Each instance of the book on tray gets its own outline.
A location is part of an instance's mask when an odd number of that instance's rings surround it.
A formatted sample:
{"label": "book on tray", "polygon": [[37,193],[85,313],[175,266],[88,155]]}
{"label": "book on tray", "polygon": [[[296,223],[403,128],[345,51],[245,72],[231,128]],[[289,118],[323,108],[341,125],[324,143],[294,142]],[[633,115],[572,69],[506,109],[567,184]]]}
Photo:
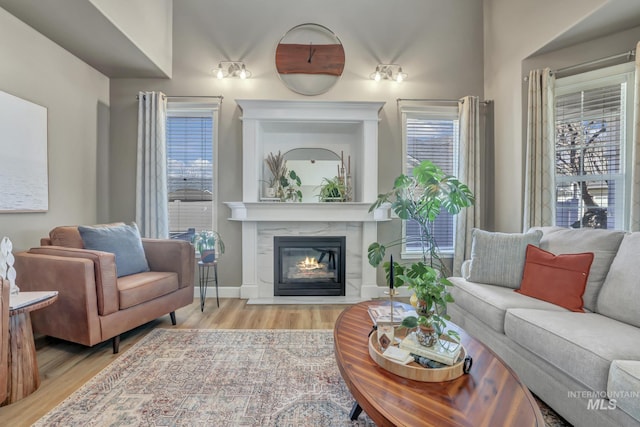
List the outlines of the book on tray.
{"label": "book on tray", "polygon": [[431,347],[427,347],[420,344],[415,337],[415,331],[401,341],[399,345],[400,349],[406,350],[414,354],[425,357],[431,360],[448,365],[452,365],[456,363],[462,347],[462,346],[453,342],[449,350],[438,343]]}
{"label": "book on tray", "polygon": [[[373,323],[377,325],[377,321],[384,322],[391,322],[391,307],[388,305],[373,305],[368,307],[368,313]],[[411,316],[419,317],[414,309],[409,309],[405,306],[401,305],[394,305],[393,310],[393,324],[400,324],[404,318]]]}

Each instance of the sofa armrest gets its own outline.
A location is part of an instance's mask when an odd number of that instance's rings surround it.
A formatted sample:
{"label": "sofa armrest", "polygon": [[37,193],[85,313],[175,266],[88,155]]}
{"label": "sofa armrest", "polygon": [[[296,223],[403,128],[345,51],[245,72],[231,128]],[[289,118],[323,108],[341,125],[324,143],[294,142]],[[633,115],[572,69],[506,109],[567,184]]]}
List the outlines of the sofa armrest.
{"label": "sofa armrest", "polygon": [[192,244],[183,240],[163,239],[155,239],[143,238],[142,241],[146,257],[151,271],[170,272],[174,272],[178,274],[179,287],[183,288],[194,285],[195,263],[195,251]]}
{"label": "sofa armrest", "polygon": [[59,294],[56,303],[30,314],[35,332],[91,346],[102,341],[100,320],[98,315],[96,290],[94,261],[88,258],[49,255],[26,252],[20,252],[15,255],[15,266],[17,274],[16,282],[22,291],[44,291],[57,290]]}
{"label": "sofa armrest", "polygon": [[117,286],[117,277],[115,259],[115,255],[112,253],[93,250],[70,248],[58,246],[33,247],[27,252],[33,254],[61,257],[61,261],[52,264],[64,274],[65,265],[64,260],[68,258],[74,258],[87,259],[93,262],[94,270],[95,291],[97,300],[97,308],[99,315],[107,315],[119,311],[119,296]]}

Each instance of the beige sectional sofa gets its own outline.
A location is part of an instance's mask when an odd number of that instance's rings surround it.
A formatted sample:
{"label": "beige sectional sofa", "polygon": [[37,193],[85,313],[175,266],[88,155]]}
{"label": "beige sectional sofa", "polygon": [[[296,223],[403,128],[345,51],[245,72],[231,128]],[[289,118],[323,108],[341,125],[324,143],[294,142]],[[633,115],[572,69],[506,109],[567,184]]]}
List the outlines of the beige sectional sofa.
{"label": "beige sectional sofa", "polygon": [[[491,265],[481,265],[482,255],[476,251],[463,267],[462,277],[452,277],[454,302],[448,308],[452,320],[484,343],[510,365],[529,388],[574,426],[640,426],[640,233],[625,233],[620,231],[545,227],[530,232],[542,232],[538,247],[556,254],[593,252],[594,256],[583,297],[585,313],[570,311],[562,307],[515,292],[516,286],[491,284]],[[524,256],[520,249],[501,247],[492,252],[492,256],[504,252],[508,266],[493,262],[498,277],[501,269],[518,266],[513,256]],[[474,268],[485,275],[484,283],[474,282]],[[475,234],[473,246],[477,249],[483,245],[476,245]]]}

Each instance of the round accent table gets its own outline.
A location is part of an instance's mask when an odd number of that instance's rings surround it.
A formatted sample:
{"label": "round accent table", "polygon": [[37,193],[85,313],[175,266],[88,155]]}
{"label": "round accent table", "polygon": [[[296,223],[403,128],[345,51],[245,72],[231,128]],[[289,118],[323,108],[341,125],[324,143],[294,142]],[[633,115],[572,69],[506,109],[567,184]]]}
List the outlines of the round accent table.
{"label": "round accent table", "polygon": [[9,342],[8,395],[3,405],[13,403],[33,393],[40,386],[40,380],[31,321],[30,312],[41,309],[54,303],[58,297],[57,291],[49,292],[20,292],[19,294],[10,296],[9,323]]}
{"label": "round accent table", "polygon": [[[209,263],[205,263],[201,261],[198,262],[199,270],[199,279],[200,301],[201,312],[203,312],[205,303],[208,284],[215,282],[217,307],[219,307],[218,282],[218,278],[217,265],[219,261],[215,260]],[[213,270],[213,279],[210,275]]]}

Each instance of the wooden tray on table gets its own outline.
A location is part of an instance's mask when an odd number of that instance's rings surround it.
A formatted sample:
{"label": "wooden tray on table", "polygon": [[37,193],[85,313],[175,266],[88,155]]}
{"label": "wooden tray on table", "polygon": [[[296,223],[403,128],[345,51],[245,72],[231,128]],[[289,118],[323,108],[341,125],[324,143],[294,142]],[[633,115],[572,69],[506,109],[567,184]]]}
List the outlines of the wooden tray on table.
{"label": "wooden tray on table", "polygon": [[464,363],[466,355],[465,347],[462,347],[456,362],[452,365],[439,368],[425,368],[415,362],[407,364],[403,364],[384,357],[380,348],[377,337],[377,331],[374,331],[369,338],[369,353],[372,359],[380,366],[384,369],[392,373],[401,377],[417,381],[428,382],[438,382],[449,381],[458,378],[464,374]]}

